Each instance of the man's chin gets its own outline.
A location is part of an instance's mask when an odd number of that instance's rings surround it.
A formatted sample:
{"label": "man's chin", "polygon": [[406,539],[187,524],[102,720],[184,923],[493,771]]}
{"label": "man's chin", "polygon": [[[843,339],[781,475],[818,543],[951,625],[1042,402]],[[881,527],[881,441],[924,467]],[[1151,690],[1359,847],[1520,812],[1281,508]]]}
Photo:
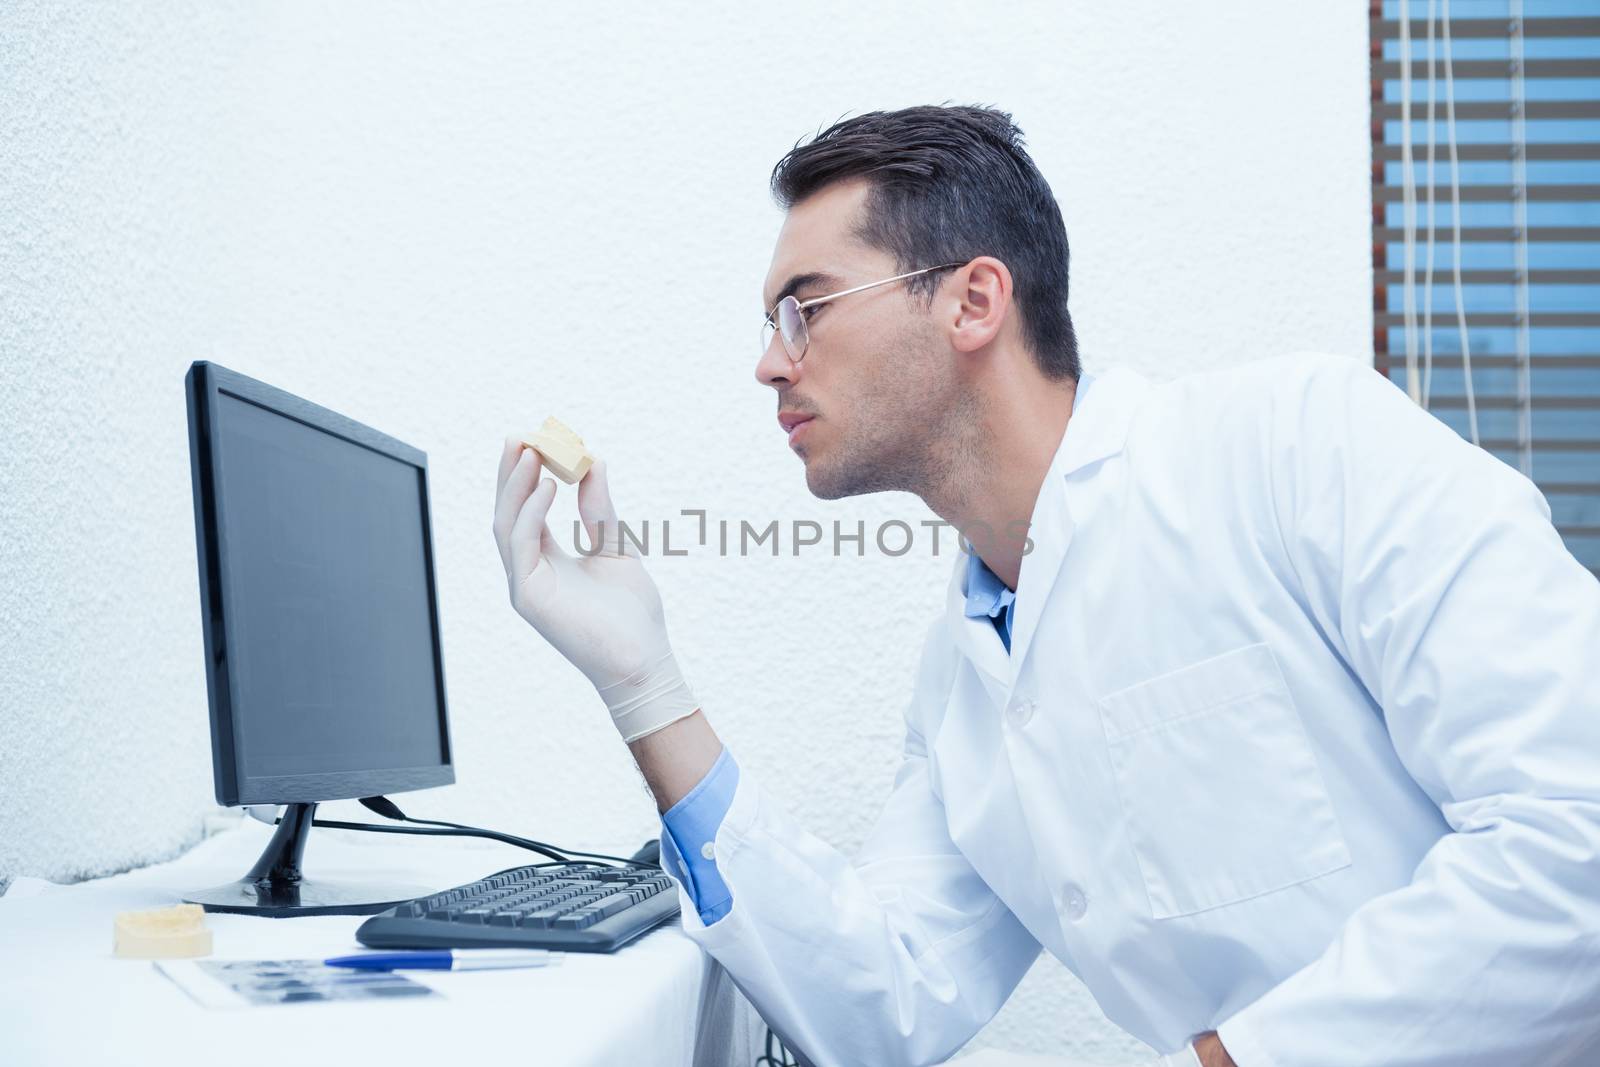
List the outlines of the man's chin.
{"label": "man's chin", "polygon": [[831,464],[813,455],[801,453],[801,457],[806,466],[806,479],[809,491],[818,499],[833,500],[883,491],[886,487],[875,484],[876,480],[867,472],[837,464]]}
{"label": "man's chin", "polygon": [[805,467],[805,476],[808,488],[815,498],[827,500],[837,499],[850,494],[842,491],[842,480],[837,476],[839,472],[814,455],[802,450],[798,452]]}
{"label": "man's chin", "polygon": [[814,497],[824,500],[834,500],[853,495],[851,492],[835,483],[813,476],[808,471],[807,478],[808,488]]}

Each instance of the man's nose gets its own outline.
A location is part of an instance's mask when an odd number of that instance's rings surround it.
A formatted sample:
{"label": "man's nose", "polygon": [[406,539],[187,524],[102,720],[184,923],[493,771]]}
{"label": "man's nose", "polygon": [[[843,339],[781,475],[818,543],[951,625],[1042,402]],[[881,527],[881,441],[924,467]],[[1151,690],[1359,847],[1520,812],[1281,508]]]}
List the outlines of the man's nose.
{"label": "man's nose", "polygon": [[755,374],[759,383],[780,390],[797,382],[799,375],[799,364],[792,362],[789,358],[781,336],[775,333],[757,364]]}

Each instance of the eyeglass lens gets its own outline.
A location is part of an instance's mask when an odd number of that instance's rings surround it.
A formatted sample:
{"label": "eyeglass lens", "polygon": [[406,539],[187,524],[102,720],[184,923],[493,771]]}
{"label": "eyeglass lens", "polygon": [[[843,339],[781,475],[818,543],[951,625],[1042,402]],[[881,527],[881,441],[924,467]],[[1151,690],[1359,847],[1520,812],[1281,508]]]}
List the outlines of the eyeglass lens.
{"label": "eyeglass lens", "polygon": [[799,361],[805,352],[809,341],[807,326],[796,297],[790,296],[779,303],[777,310],[777,318],[786,349],[791,359]]}
{"label": "eyeglass lens", "polygon": [[790,296],[780,301],[770,317],[763,323],[761,346],[763,354],[771,347],[774,333],[781,335],[785,349],[791,360],[798,362],[807,350],[809,339],[808,329],[797,298]]}

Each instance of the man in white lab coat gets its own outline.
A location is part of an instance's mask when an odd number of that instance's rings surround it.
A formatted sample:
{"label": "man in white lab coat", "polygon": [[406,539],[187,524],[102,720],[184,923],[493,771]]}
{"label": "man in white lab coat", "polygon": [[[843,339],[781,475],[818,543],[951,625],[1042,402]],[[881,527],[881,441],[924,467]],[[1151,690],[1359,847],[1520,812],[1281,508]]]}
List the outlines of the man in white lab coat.
{"label": "man in white lab coat", "polygon": [[772,184],[787,214],[763,293],[771,330],[757,369],[818,497],[907,489],[972,539],[925,642],[894,789],[872,835],[853,861],[795,823],[725,751],[676,668],[654,585],[616,527],[603,463],[579,485],[579,510],[601,554],[565,555],[543,525],[556,486],[514,440],[502,456],[495,526],[515,608],[596,684],[664,812],[663,861],[680,883],[686,933],[722,964],[789,1046],[815,1064],[929,1064],[952,1055],[996,1012],[1043,948],[1078,974],[1109,1018],[1177,1063],[1255,1067],[1600,1063],[1600,583],[1562,547],[1541,494],[1520,473],[1464,442],[1358,359],[1304,353],[1156,385],[1127,370],[1082,373],[1067,309],[1067,244],[1058,207],[1006,114],[979,108],[919,108],[847,119],[785,157]]}

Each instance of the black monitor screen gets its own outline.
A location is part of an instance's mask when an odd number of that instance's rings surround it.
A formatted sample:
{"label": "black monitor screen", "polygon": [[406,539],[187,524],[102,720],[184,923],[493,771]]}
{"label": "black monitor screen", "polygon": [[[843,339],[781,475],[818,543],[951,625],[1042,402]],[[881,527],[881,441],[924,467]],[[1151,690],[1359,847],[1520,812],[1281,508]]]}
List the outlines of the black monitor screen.
{"label": "black monitor screen", "polygon": [[235,766],[240,780],[440,766],[450,761],[437,659],[423,468],[219,390],[212,409],[211,439],[217,475],[216,509],[227,612],[226,656],[232,679]]}

